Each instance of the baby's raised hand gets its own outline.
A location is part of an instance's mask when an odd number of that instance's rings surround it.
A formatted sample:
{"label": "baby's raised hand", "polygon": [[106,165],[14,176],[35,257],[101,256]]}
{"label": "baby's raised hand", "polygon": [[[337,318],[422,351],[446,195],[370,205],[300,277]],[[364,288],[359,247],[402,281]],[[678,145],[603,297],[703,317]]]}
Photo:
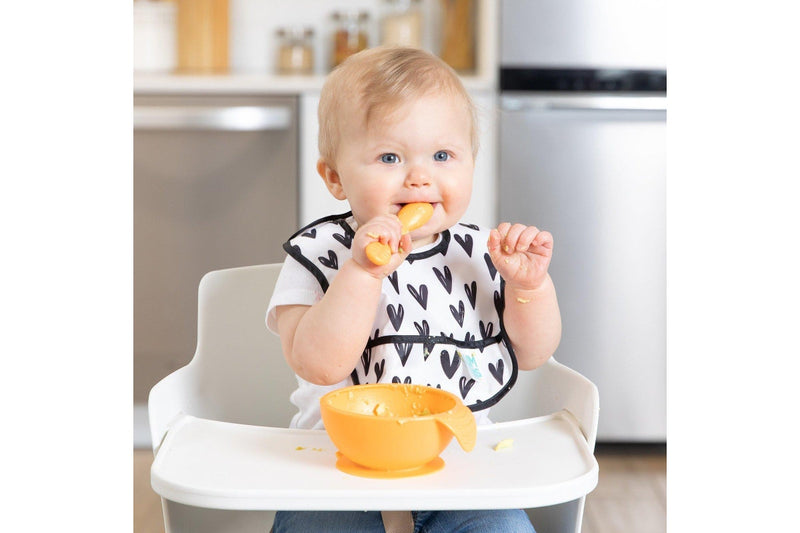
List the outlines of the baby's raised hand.
{"label": "baby's raised hand", "polygon": [[498,228],[491,231],[488,242],[490,256],[495,267],[508,284],[517,289],[530,290],[537,290],[547,278],[547,272],[552,255],[553,247],[553,237],[549,232],[539,231],[536,227],[517,224],[501,223]]}
{"label": "baby's raised hand", "polygon": [[[411,251],[412,246],[410,234],[402,235],[402,225],[398,217],[394,215],[382,215],[374,218],[359,227],[353,240],[352,249],[352,255],[355,262],[365,270],[376,277],[382,278],[392,273],[405,259]],[[392,254],[388,264],[379,266],[370,261],[365,252],[367,245],[376,241],[389,245]]]}

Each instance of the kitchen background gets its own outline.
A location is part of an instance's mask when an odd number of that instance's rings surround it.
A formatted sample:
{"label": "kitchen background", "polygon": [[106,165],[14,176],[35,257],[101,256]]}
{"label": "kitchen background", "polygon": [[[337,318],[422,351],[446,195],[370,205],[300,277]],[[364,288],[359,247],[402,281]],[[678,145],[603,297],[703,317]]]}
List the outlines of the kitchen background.
{"label": "kitchen background", "polygon": [[[317,104],[326,73],[349,54],[377,43],[419,46],[439,55],[456,69],[479,109],[481,147],[476,164],[473,198],[464,220],[490,227],[505,219],[549,229],[557,239],[551,274],[557,286],[564,328],[555,358],[589,377],[600,390],[601,413],[597,439],[602,482],[586,502],[585,532],[620,531],[630,523],[638,532],[659,532],[665,529],[666,353],[666,69],[663,3],[656,0],[616,0],[599,3],[588,0],[342,0],[338,2],[318,0],[135,0],[134,13],[134,437],[137,486],[147,487],[150,452],[146,405],[148,392],[157,381],[190,361],[196,344],[197,287],[202,274],[215,269],[283,261],[282,241],[300,226],[327,214],[347,211],[346,203],[332,199],[316,173]],[[137,489],[136,529],[160,531],[160,513],[152,490]],[[514,419],[525,403],[526,375],[522,372],[512,393],[492,411],[495,420]]]}
{"label": "kitchen background", "polygon": [[[92,16],[68,2],[11,2],[4,6],[3,56],[8,82],[3,85],[4,121],[11,143],[4,153],[4,206],[1,212],[4,244],[5,380],[3,389],[7,484],[13,488],[5,522],[53,530],[68,522],[88,531],[126,528],[133,513],[137,531],[151,531],[139,518],[152,514],[156,525],[161,518],[158,499],[148,501],[150,449],[135,449],[135,483],[130,487],[132,309],[130,232],[132,223],[131,85],[161,74],[133,75],[132,3],[90,1]],[[757,3],[667,2],[662,24],[669,36],[669,175],[668,186],[670,531],[784,529],[795,520],[791,482],[798,475],[791,410],[796,403],[799,258],[794,247],[798,226],[797,99],[798,9],[796,3],[768,0]],[[649,486],[630,479],[640,464],[628,448],[624,456],[607,454],[610,445],[599,445],[600,483],[587,500],[585,532],[600,501],[619,527],[596,528],[592,531],[649,531],[630,514],[643,509],[657,514],[663,505],[641,507]],[[268,79],[277,88],[284,79],[254,72],[233,74],[237,83]],[[45,486],[50,495],[45,513],[38,497]],[[137,491],[133,510],[130,505],[131,490]],[[275,2],[292,10],[294,2]]]}
{"label": "kitchen background", "polygon": [[[486,226],[510,219],[553,231],[557,242],[551,273],[558,288],[564,326],[563,341],[554,357],[596,382],[603,402],[597,441],[663,443],[666,439],[665,216],[666,70],[661,2],[636,0],[592,1],[504,0],[341,1],[213,0],[138,1],[134,2],[134,392],[135,446],[147,447],[146,402],[148,391],[158,380],[191,360],[196,343],[196,287],[203,274],[213,269],[282,261],[281,242],[301,224],[348,207],[330,196],[316,173],[316,106],[324,76],[338,60],[363,47],[388,42],[420,46],[440,55],[457,69],[480,110],[481,146],[476,167],[473,199],[465,219]],[[525,396],[520,392],[495,411],[499,417],[512,417]],[[516,389],[525,390],[524,374]]]}

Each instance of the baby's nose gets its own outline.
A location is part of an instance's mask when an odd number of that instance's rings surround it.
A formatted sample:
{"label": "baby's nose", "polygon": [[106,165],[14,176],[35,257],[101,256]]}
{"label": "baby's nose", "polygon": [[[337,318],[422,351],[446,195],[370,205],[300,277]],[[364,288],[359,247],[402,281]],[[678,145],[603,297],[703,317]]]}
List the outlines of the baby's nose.
{"label": "baby's nose", "polygon": [[411,187],[418,187],[429,186],[431,182],[429,174],[425,170],[425,169],[419,166],[415,166],[409,170],[406,180],[406,186]]}

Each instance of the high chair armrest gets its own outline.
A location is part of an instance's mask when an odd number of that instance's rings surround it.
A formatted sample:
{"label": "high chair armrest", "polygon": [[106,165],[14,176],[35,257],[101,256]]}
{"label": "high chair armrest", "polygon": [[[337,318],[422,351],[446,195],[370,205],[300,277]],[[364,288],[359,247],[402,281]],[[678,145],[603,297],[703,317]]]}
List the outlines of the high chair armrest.
{"label": "high chair armrest", "polygon": [[492,408],[490,417],[495,421],[506,421],[546,415],[565,410],[574,416],[583,435],[592,451],[594,450],[599,414],[599,396],[597,388],[590,380],[574,370],[558,362],[552,357],[544,365],[532,371],[520,371],[516,383],[508,395]]}
{"label": "high chair armrest", "polygon": [[196,395],[190,393],[195,386],[194,371],[193,366],[189,364],[173,372],[161,380],[151,389],[148,399],[148,415],[153,451],[157,452],[168,430],[175,420],[183,414],[192,414],[191,406],[186,404]]}

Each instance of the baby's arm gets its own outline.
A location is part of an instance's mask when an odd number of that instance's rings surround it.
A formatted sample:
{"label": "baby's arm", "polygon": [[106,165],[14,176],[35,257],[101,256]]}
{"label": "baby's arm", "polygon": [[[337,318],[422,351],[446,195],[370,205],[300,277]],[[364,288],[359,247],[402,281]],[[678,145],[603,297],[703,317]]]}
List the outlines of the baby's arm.
{"label": "baby's arm", "polygon": [[[370,335],[381,293],[382,280],[399,266],[411,250],[410,236],[400,236],[401,228],[397,217],[387,216],[376,218],[359,228],[352,242],[353,257],[343,263],[322,299],[312,306],[300,305],[279,306],[276,310],[277,329],[281,339],[284,355],[291,368],[301,377],[309,382],[321,385],[331,385],[346,379],[356,366]],[[375,240],[374,235],[381,235],[380,240],[388,243],[393,251],[402,248],[402,252],[393,254],[389,264],[377,267],[367,259],[364,250],[367,244]]]}
{"label": "baby's arm", "polygon": [[553,239],[551,233],[539,231],[536,227],[504,223],[490,233],[488,247],[493,263],[505,281],[505,298],[504,325],[514,350],[519,366],[523,370],[533,369],[544,363],[554,352],[560,341],[561,333],[561,320],[554,285],[547,271],[553,251]]}

